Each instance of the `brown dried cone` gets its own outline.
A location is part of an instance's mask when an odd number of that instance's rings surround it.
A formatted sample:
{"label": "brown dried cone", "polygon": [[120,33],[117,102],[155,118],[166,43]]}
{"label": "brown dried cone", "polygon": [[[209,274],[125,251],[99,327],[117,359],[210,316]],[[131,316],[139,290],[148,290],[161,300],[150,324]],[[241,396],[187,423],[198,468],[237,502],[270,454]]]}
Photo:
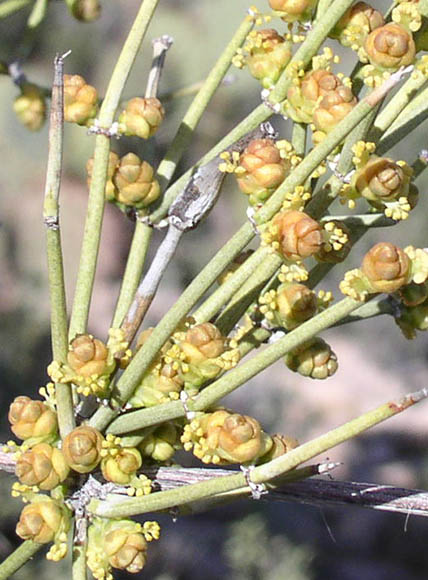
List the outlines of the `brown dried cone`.
{"label": "brown dried cone", "polygon": [[407,197],[409,193],[410,183],[411,177],[413,173],[412,169],[405,163],[396,163],[393,159],[380,157],[373,155],[364,166],[356,171],[352,178],[351,185],[358,193],[369,201],[375,203],[392,201],[402,197]]}
{"label": "brown dried cone", "polygon": [[329,36],[338,40],[344,46],[351,47],[355,50],[362,47],[368,35],[374,30],[384,25],[384,19],[381,13],[371,6],[364,2],[358,2],[350,7],[344,15],[338,22],[330,33]]}
{"label": "brown dried cone", "polygon": [[375,29],[367,38],[364,47],[370,63],[381,70],[396,70],[402,66],[406,66],[414,62],[416,51],[415,44],[411,33],[402,26],[392,22]]}
{"label": "brown dried cone", "polygon": [[17,460],[15,472],[21,483],[30,486],[36,486],[42,490],[50,490],[56,487],[67,478],[69,471],[69,467],[62,452],[58,449],[46,443],[41,443],[36,445],[30,450],[19,456]]}
{"label": "brown dried cone", "polygon": [[75,471],[79,473],[87,473],[93,470],[98,465],[101,460],[101,452],[104,439],[99,431],[89,426],[81,426],[76,428],[67,435],[64,440],[62,450],[68,465]]}
{"label": "brown dried cone", "polygon": [[186,451],[193,448],[193,454],[205,463],[225,464],[230,463],[253,463],[260,457],[266,454],[272,446],[272,438],[262,431],[260,424],[257,420],[249,416],[237,414],[224,410],[219,410],[212,413],[208,413],[186,425],[181,440]]}
{"label": "brown dried cone", "polygon": [[283,455],[296,448],[299,444],[298,440],[292,437],[279,434],[275,434],[271,436],[273,444],[271,448],[268,453],[263,456],[259,459],[258,463],[266,463]]}
{"label": "brown dried cone", "polygon": [[76,123],[80,125],[85,125],[96,116],[98,109],[98,97],[96,89],[87,83],[83,77],[79,75],[72,75],[64,74],[64,120],[68,122]]}
{"label": "brown dried cone", "polygon": [[297,80],[288,90],[285,105],[286,112],[294,121],[299,122],[308,123],[312,122],[314,111],[317,105],[324,96],[339,89],[339,87],[343,87],[343,83],[336,75],[329,71],[322,69],[316,69],[308,72],[301,80]]}
{"label": "brown dried cone", "polygon": [[321,338],[316,337],[304,343],[286,355],[284,361],[289,369],[302,375],[314,379],[325,379],[333,375],[336,371],[338,367],[337,358],[335,354],[327,343]]}
{"label": "brown dried cone", "polygon": [[272,224],[275,231],[275,237],[279,244],[278,250],[286,259],[296,261],[306,258],[317,253],[320,249],[323,243],[322,228],[316,221],[303,212],[291,210],[281,212],[274,217]]}
{"label": "brown dried cone", "polygon": [[131,532],[125,529],[115,529],[105,535],[104,542],[105,551],[111,566],[118,569],[125,570],[131,573],[137,573],[142,570],[146,562],[147,554],[147,543],[144,537],[141,533]]}
{"label": "brown dried cone", "polygon": [[164,423],[158,427],[143,440],[139,445],[139,449],[144,456],[149,457],[156,461],[165,462],[171,459],[179,445],[179,430],[173,423]]}
{"label": "brown dried cone", "polygon": [[310,20],[312,12],[319,0],[269,0],[269,4],[272,9],[281,13],[281,17],[285,22],[305,21]]}
{"label": "brown dried cone", "polygon": [[274,29],[266,29],[257,31],[251,32],[245,47],[248,51],[245,61],[252,76],[261,82],[265,88],[269,88],[274,85],[292,57],[291,44]]}
{"label": "brown dried cone", "polygon": [[402,249],[390,243],[385,242],[381,242],[377,244],[364,256],[361,269],[369,281],[372,287],[374,292],[380,292],[391,293],[396,291],[403,286],[409,281],[410,271],[410,259]]}
{"label": "brown dried cone", "polygon": [[163,120],[165,116],[165,112],[161,103],[158,99],[153,97],[147,98],[135,97],[129,101],[126,107],[119,116],[118,120],[119,124],[119,131],[128,136],[137,136],[144,139],[147,139],[155,134]]}
{"label": "brown dried cone", "polygon": [[68,513],[59,507],[55,501],[45,496],[40,496],[39,500],[25,506],[21,512],[19,521],[16,528],[16,532],[23,540],[31,540],[35,542],[43,544],[52,542],[60,531],[66,531],[69,527],[69,520]]}
{"label": "brown dried cone", "polygon": [[237,173],[237,183],[242,192],[249,195],[249,200],[252,205],[264,202],[284,180],[288,173],[291,165],[288,160],[282,158],[279,150],[276,146],[274,141],[269,139],[258,139],[251,141],[240,157],[239,166],[241,172]]}
{"label": "brown dried cone", "polygon": [[113,177],[113,181],[115,188],[115,195],[118,202],[128,206],[132,206],[138,208],[143,208],[148,206],[160,196],[160,187],[158,182],[154,177],[154,170],[149,163],[140,160],[138,156],[132,153],[129,153],[121,158]]}
{"label": "brown dried cone", "polygon": [[113,456],[109,454],[101,460],[101,468],[104,478],[108,481],[121,485],[128,485],[135,476],[137,471],[142,466],[142,460],[140,452],[136,448],[130,447],[125,447],[123,448],[119,448]]}
{"label": "brown dried cone", "polygon": [[313,114],[313,124],[317,130],[327,134],[356,106],[357,100],[349,87],[343,85],[338,87],[335,91],[330,92],[324,96],[319,104],[316,108]]}
{"label": "brown dried cone", "polygon": [[113,360],[109,355],[109,351],[106,345],[100,339],[95,339],[92,335],[82,334],[73,339],[70,345],[70,349],[67,356],[67,361],[69,366],[78,376],[87,377],[98,376],[108,374],[113,370],[115,365]]}
{"label": "brown dried cone", "polygon": [[24,440],[33,439],[35,443],[50,440],[55,437],[58,431],[57,414],[41,401],[32,400],[26,396],[19,396],[15,398],[10,407],[8,417],[11,427],[12,432],[20,439]]}
{"label": "brown dried cone", "polygon": [[79,20],[83,22],[91,22],[98,19],[101,13],[101,6],[99,0],[77,0],[71,4],[71,12],[74,17]]}
{"label": "brown dried cone", "polygon": [[28,129],[32,131],[38,131],[44,124],[46,117],[46,102],[42,91],[35,85],[29,83],[21,86],[21,94],[15,100],[13,106],[14,111],[19,121]]}
{"label": "brown dried cone", "polygon": [[[107,177],[105,189],[105,196],[108,201],[113,201],[115,197],[116,188],[113,182],[113,176],[119,163],[119,156],[114,152],[110,151],[108,164],[107,171]],[[94,162],[93,158],[88,160],[86,165],[87,175],[87,183],[89,189],[92,178],[93,166]]]}

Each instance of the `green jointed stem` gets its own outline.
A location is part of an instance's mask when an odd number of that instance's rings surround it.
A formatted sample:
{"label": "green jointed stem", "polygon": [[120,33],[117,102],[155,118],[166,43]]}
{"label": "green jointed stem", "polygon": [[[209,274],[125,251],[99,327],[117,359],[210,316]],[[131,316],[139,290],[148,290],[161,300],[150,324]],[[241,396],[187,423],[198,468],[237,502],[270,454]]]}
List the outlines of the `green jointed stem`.
{"label": "green jointed stem", "polygon": [[426,77],[422,71],[415,69],[409,78],[392,98],[381,112],[377,116],[372,129],[369,134],[368,141],[378,141],[381,136],[386,132],[403,110],[411,101],[415,96],[418,90],[422,88],[427,81]]}
{"label": "green jointed stem", "polygon": [[33,0],[5,0],[0,6],[0,19],[4,18],[14,13],[27,6],[33,2]]}
{"label": "green jointed stem", "polygon": [[[49,134],[49,148],[43,212],[43,216],[46,229],[46,237],[49,287],[51,310],[51,335],[53,356],[54,360],[65,363],[68,350],[67,327],[67,315],[59,216],[59,198],[61,178],[63,143],[63,58],[58,56],[55,59],[55,70],[53,86]],[[75,426],[71,384],[55,384],[59,428],[61,437],[64,438]]]}
{"label": "green jointed stem", "polygon": [[119,327],[129,308],[134,298],[140,280],[152,233],[152,229],[140,221],[137,221],[129,253],[118,299],[112,323],[113,328]]}
{"label": "green jointed stem", "polygon": [[428,88],[425,88],[422,92],[413,99],[403,110],[383,136],[377,147],[376,153],[381,156],[398,143],[407,138],[411,131],[420,126],[428,117]]}
{"label": "green jointed stem", "polygon": [[216,320],[216,325],[224,335],[227,335],[252,303],[257,300],[258,296],[272,276],[275,274],[283,263],[282,259],[278,254],[270,252],[265,255],[266,257],[260,266],[252,275],[233,297]]}
{"label": "green jointed stem", "polygon": [[[163,189],[167,186],[174,173],[178,163],[189,144],[194,131],[210,101],[228,70],[232,59],[238,49],[255,23],[247,16],[214,66],[192,102],[182,120],[175,136],[157,170],[157,177]],[[127,261],[126,269],[112,325],[114,327],[119,326],[126,314],[134,298],[142,273],[146,255],[151,236],[151,228],[137,221],[133,239]]]}
{"label": "green jointed stem", "polygon": [[300,123],[295,122],[293,124],[292,137],[291,142],[295,151],[298,156],[304,157],[305,152],[306,148],[307,132],[307,125]]}
{"label": "green jointed stem", "polygon": [[[71,317],[69,335],[71,339],[77,334],[86,332],[88,318],[99,247],[104,206],[104,195],[110,146],[110,141],[108,137],[103,135],[97,135],[95,144],[93,172],[89,194],[88,208],[82,245],[80,262]],[[141,6],[116,64],[99,113],[99,123],[101,127],[109,128],[113,122],[123,89],[149,24],[159,0],[144,0]]]}
{"label": "green jointed stem", "polygon": [[[428,396],[428,391],[424,389],[415,393],[410,394],[398,401],[391,401],[363,414],[357,418],[310,441],[266,464],[254,468],[250,474],[251,481],[255,483],[264,483],[292,470],[306,461],[359,434],[387,419],[403,411]],[[163,510],[243,487],[247,487],[247,481],[244,474],[235,474],[204,482],[189,485],[173,490],[162,492],[154,493],[144,497],[119,500],[115,497],[113,502],[94,500],[89,504],[89,511],[99,516],[106,517],[127,517],[144,513]]]}
{"label": "green jointed stem", "polygon": [[269,249],[265,247],[255,251],[232,275],[212,294],[203,303],[192,315],[198,323],[209,321],[220,309],[223,305],[227,303],[259,267],[269,254]]}
{"label": "green jointed stem", "polygon": [[[346,297],[338,303],[323,311],[256,355],[250,360],[233,369],[203,390],[191,403],[191,410],[198,411],[203,411],[265,369],[298,345],[321,332],[346,316],[359,307],[362,303]],[[182,403],[178,401],[136,411],[117,418],[108,428],[108,432],[115,434],[125,433],[165,421],[186,416]]]}
{"label": "green jointed stem", "polygon": [[28,19],[27,24],[28,28],[33,29],[38,27],[44,19],[46,15],[48,4],[48,0],[36,0],[30,15]]}
{"label": "green jointed stem", "polygon": [[25,541],[0,564],[0,580],[5,580],[21,568],[37,551],[43,547],[43,545],[30,541]]}
{"label": "green jointed stem", "polygon": [[72,580],[87,580],[87,574],[88,570],[87,568],[86,561],[87,541],[82,545],[78,544],[74,544],[72,548],[72,556],[73,560],[72,565]]}
{"label": "green jointed stem", "polygon": [[[285,97],[288,89],[293,81],[294,76],[288,74],[296,63],[301,63],[303,67],[307,66],[312,58],[322,45],[329,32],[353,2],[353,0],[335,0],[328,12],[321,18],[307,35],[305,40],[299,48],[278,81],[269,98],[272,103],[281,102]],[[262,104],[255,109],[208,153],[197,164],[201,165],[212,159],[244,135],[272,116],[273,112],[269,106]],[[184,174],[166,191],[161,204],[150,216],[155,223],[165,216],[171,203],[186,184],[195,169],[191,168]]]}
{"label": "green jointed stem", "polygon": [[254,20],[247,16],[241,24],[210,72],[198,93],[193,100],[182,120],[177,132],[157,170],[157,177],[161,185],[162,189],[164,189],[173,176],[178,163],[189,144],[194,131],[213,96],[215,92],[223,80],[230,66],[232,59],[245,40],[254,25]]}

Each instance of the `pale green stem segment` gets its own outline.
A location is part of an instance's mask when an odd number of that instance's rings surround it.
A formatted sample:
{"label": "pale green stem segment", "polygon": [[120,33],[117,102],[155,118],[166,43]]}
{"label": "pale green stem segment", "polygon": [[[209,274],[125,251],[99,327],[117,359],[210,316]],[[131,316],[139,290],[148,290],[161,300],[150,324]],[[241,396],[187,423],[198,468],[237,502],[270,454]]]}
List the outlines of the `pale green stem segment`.
{"label": "pale green stem segment", "polygon": [[[119,404],[124,403],[129,399],[142,376],[160,349],[175,329],[178,324],[231,261],[249,242],[255,234],[251,223],[246,223],[200,273],[186,289],[182,295],[157,326],[146,343],[138,352],[116,384],[114,395]],[[280,209],[286,194],[305,181],[320,163],[373,108],[391,87],[398,81],[391,77],[386,83],[374,91],[357,105],[327,136],[324,141],[311,151],[290,176],[282,184],[256,215],[257,220],[263,222],[269,219]],[[104,407],[98,410],[90,420],[90,425],[102,430],[109,424],[119,411]]]}
{"label": "pale green stem segment", "polygon": [[233,297],[217,318],[215,324],[225,336],[228,334],[244,313],[249,306],[255,301],[270,278],[276,273],[283,263],[281,257],[275,253],[268,253],[261,265]]}
{"label": "pale green stem segment", "polygon": [[405,107],[409,104],[416,94],[424,85],[428,81],[424,73],[416,68],[418,61],[415,64],[415,69],[409,78],[397,92],[381,112],[377,116],[372,129],[369,134],[368,141],[378,141],[394,122]]}
{"label": "pale green stem segment", "polygon": [[73,560],[72,567],[72,580],[87,580],[87,571],[86,559],[87,545],[87,541],[82,545],[73,545],[73,551],[72,556]]}
{"label": "pale green stem segment", "polygon": [[[49,135],[49,148],[43,212],[43,217],[46,228],[46,235],[48,270],[50,300],[51,306],[51,335],[53,356],[54,360],[62,363],[66,362],[68,349],[67,330],[67,316],[59,215],[59,199],[61,176],[63,145],[63,57],[57,56],[55,60],[55,70],[52,94]],[[55,387],[60,435],[63,439],[75,426],[71,384],[56,384]]]}
{"label": "pale green stem segment", "polygon": [[36,543],[31,541],[25,541],[11,554],[0,564],[0,580],[5,580],[21,568],[37,551],[43,547],[43,544]]}
{"label": "pale green stem segment", "polygon": [[[254,468],[248,476],[253,483],[258,484],[267,482],[288,472],[314,457],[359,434],[428,397],[428,389],[422,390],[408,395],[397,401],[391,401],[361,415],[357,418],[314,439],[281,456],[266,464]],[[144,513],[163,510],[215,495],[228,492],[249,485],[244,473],[221,477],[217,479],[190,485],[169,491],[154,493],[141,498],[120,499],[113,497],[104,501],[92,500],[89,506],[89,511],[96,515],[103,517],[127,517]]]}
{"label": "pale green stem segment", "polygon": [[137,221],[129,253],[118,299],[112,323],[113,328],[119,327],[129,308],[134,298],[141,276],[152,234],[152,228],[145,225],[140,221]]}
{"label": "pale green stem segment", "polygon": [[298,156],[304,157],[305,152],[306,148],[307,132],[307,125],[302,123],[293,123],[292,137],[291,142],[295,151]]}
{"label": "pale green stem segment", "polygon": [[[89,194],[88,207],[81,252],[81,256],[70,323],[69,338],[72,339],[78,334],[86,332],[98,254],[104,206],[104,194],[110,146],[110,138],[102,134],[97,136],[95,143],[93,172]],[[116,64],[104,99],[99,114],[99,123],[102,128],[111,128],[123,89],[141,44],[159,0],[144,0],[141,6]]]}
{"label": "pale green stem segment", "polygon": [[[246,17],[207,77],[188,109],[181,122],[177,132],[164,158],[157,169],[157,176],[162,188],[165,188],[175,172],[176,167],[188,145],[201,117],[218,87],[221,83],[230,66],[231,61],[237,50],[242,44],[254,24],[251,18]],[[134,298],[142,273],[149,243],[151,238],[152,230],[141,222],[137,222],[133,239],[128,257],[127,264],[115,313],[112,326],[116,327],[120,325],[127,312]]]}
{"label": "pale green stem segment", "polygon": [[192,316],[198,324],[204,322],[209,321],[219,310],[223,305],[231,299],[244,284],[248,281],[253,272],[259,269],[263,262],[269,255],[269,248],[264,247],[257,250],[222,284],[219,287],[192,315]]}
{"label": "pale green stem segment", "polygon": [[[310,338],[334,324],[358,308],[362,303],[350,298],[346,298],[310,319],[288,334],[256,355],[250,360],[233,369],[203,390],[189,405],[191,411],[203,411],[278,360],[288,352]],[[115,434],[125,433],[155,424],[185,416],[185,412],[181,400],[136,411],[117,418],[108,428],[108,432]]]}
{"label": "pale green stem segment", "polygon": [[251,17],[247,16],[241,24],[210,72],[198,93],[193,100],[185,114],[181,122],[177,132],[157,170],[157,177],[163,189],[171,179],[182,156],[189,144],[195,130],[202,116],[214,94],[223,80],[237,51],[241,46],[254,25],[254,21]]}
{"label": "pale green stem segment", "polygon": [[428,88],[425,88],[407,105],[386,132],[379,143],[376,152],[378,155],[382,155],[398,143],[407,138],[411,131],[420,126],[428,117]]}
{"label": "pale green stem segment", "polygon": [[383,213],[374,213],[372,214],[365,214],[343,215],[325,216],[318,221],[321,223],[331,221],[332,219],[340,221],[351,228],[360,228],[358,227],[370,228],[389,227],[394,225],[397,223],[390,218],[386,217]]}
{"label": "pale green stem segment", "polygon": [[14,13],[27,6],[33,2],[33,0],[7,0],[0,5],[0,19],[4,18]]}
{"label": "pale green stem segment", "polygon": [[36,0],[30,15],[27,22],[28,27],[32,29],[37,28],[42,22],[46,15],[48,4],[48,0]]}
{"label": "pale green stem segment", "polygon": [[[298,62],[303,68],[307,66],[325,40],[329,32],[352,4],[354,0],[335,0],[329,9],[316,24],[312,30],[308,33],[305,40],[299,48],[278,81],[269,98],[272,103],[280,102],[285,98],[288,90],[293,81],[293,75],[288,74]],[[207,154],[196,165],[201,165],[209,161],[254,128],[271,117],[273,113],[272,109],[265,104],[261,104],[251,113]],[[157,222],[165,216],[171,203],[186,184],[194,171],[194,166],[184,174],[166,191],[161,204],[151,215],[152,221]]]}

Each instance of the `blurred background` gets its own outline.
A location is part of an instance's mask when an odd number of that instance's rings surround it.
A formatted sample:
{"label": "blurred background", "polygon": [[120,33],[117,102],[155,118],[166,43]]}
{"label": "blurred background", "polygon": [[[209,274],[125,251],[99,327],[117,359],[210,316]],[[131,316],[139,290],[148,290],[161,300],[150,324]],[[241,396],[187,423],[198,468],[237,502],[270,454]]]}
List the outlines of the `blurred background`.
{"label": "blurred background", "polygon": [[[174,521],[170,515],[161,515],[162,539],[150,548],[149,562],[141,577],[163,580],[187,580],[229,578],[233,580],[324,580],[421,580],[428,576],[427,519],[358,509],[242,501],[234,505]],[[46,365],[50,362],[49,311],[42,204],[47,153],[47,126],[38,133],[29,133],[16,119],[11,106],[19,92],[7,76],[0,77],[0,341],[1,405],[0,442],[10,438],[5,411],[18,393],[35,397],[39,387],[47,382]],[[427,336],[421,333],[413,342],[406,341],[388,316],[326,332],[325,336],[339,358],[339,371],[330,380],[319,382],[301,378],[280,362],[227,398],[227,404],[238,412],[254,413],[268,432],[287,433],[303,442],[401,394],[426,386],[428,361]],[[245,15],[248,0],[162,0],[126,87],[124,98],[143,94],[151,59],[151,39],[162,34],[171,34],[176,42],[168,53],[160,93],[169,93],[203,79]],[[44,86],[51,86],[54,54],[72,50],[66,61],[66,72],[80,74],[103,95],[124,39],[140,3],[136,0],[102,0],[102,18],[91,24],[81,24],[72,18],[62,1],[50,2],[48,16],[29,45],[22,67],[29,80]],[[344,462],[333,474],[334,478],[426,489],[428,478],[427,442],[428,438],[427,404],[421,404],[353,441],[331,450],[330,460]],[[245,220],[246,201],[230,178],[214,211],[198,230],[186,234],[146,319],[153,326],[205,263]],[[61,196],[61,217],[68,301],[71,305],[87,200],[85,162],[92,155],[94,140],[83,128],[69,125],[65,129],[64,167]],[[99,338],[106,338],[134,225],[115,207],[106,208],[101,251],[90,320],[90,331]],[[234,82],[217,90],[178,169],[178,175],[196,161],[260,102],[260,87],[246,72],[234,69]],[[403,245],[428,246],[426,225],[427,203],[422,177],[419,181],[420,203],[408,220],[390,230],[375,230],[355,246],[347,262],[347,269],[357,267],[364,252],[376,241],[385,240]],[[166,103],[167,121],[148,143],[130,137],[112,145],[122,155],[131,150],[157,167],[191,100],[188,96]],[[0,558],[7,556],[19,542],[14,530],[21,502],[10,497],[11,477],[0,472]],[[9,63],[20,57],[28,9],[0,21],[0,58]],[[17,579],[67,577],[68,563],[51,564],[39,557],[13,576]],[[412,163],[426,143],[426,125],[418,128],[389,155]],[[320,286],[339,296],[338,283],[345,269],[340,267]],[[355,60],[348,51],[334,70],[349,73]],[[288,122],[274,119],[282,138],[291,137]],[[267,10],[267,0],[253,1],[260,10]],[[151,256],[162,236],[155,233]],[[387,2],[377,1],[375,8],[385,11]],[[282,32],[285,25],[275,21],[272,25]]]}

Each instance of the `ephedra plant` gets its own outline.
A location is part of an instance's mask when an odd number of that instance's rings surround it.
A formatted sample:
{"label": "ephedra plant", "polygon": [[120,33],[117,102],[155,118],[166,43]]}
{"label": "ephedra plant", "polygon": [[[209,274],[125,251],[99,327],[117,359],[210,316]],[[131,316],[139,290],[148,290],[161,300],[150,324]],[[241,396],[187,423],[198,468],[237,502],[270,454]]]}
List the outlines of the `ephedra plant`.
{"label": "ephedra plant", "polygon": [[[311,382],[333,376],[340,362],[321,332],[335,325],[389,313],[407,338],[428,327],[428,255],[423,248],[399,247],[389,242],[389,228],[417,211],[418,192],[413,181],[426,168],[427,152],[410,151],[408,161],[393,159],[387,152],[412,131],[427,114],[427,0],[395,2],[385,15],[363,2],[344,0],[267,0],[263,14],[251,6],[188,109],[162,162],[155,168],[132,152],[120,157],[114,150],[116,138],[135,136],[148,141],[167,119],[157,91],[170,37],[154,40],[154,56],[145,94],[121,103],[122,90],[157,6],[157,0],[142,1],[103,98],[77,71],[64,75],[65,55],[56,57],[53,87],[49,94],[4,62],[3,69],[21,89],[13,107],[19,119],[32,131],[42,126],[50,98],[49,155],[43,211],[45,224],[51,301],[52,363],[47,367],[48,384],[31,398],[17,394],[9,410],[10,427],[17,440],[6,443],[0,464],[17,475],[11,493],[25,502],[15,531],[24,541],[0,566],[0,578],[7,578],[46,544],[48,559],[57,561],[73,550],[72,578],[111,578],[115,568],[139,573],[149,556],[150,542],[161,537],[158,522],[144,519],[144,514],[170,510],[190,512],[241,496],[257,498],[279,490],[286,496],[288,483],[299,481],[310,498],[310,477],[330,470],[332,464],[301,464],[412,406],[428,395],[426,388],[385,404],[300,445],[290,433],[268,434],[255,417],[224,407],[221,399],[282,358],[285,373],[300,373]],[[204,228],[203,219],[216,203],[225,179],[236,182],[236,195],[247,195],[248,209],[236,234],[216,253],[152,329],[143,321],[181,238],[189,229]],[[80,125],[96,136],[94,154],[87,164],[89,198],[74,301],[67,312],[63,275],[59,202],[64,121]],[[175,179],[174,172],[208,103],[232,64],[253,76],[263,89],[260,104],[186,173]],[[93,337],[87,328],[105,202],[135,221],[135,230],[109,336]],[[333,302],[332,288],[315,289],[332,268],[345,260],[349,268],[340,285],[343,298]],[[0,6],[0,17],[31,3],[30,26],[43,19],[50,3],[5,1]],[[100,16],[97,0],[66,0],[73,15],[85,21]],[[361,258],[351,251],[353,244],[371,228],[384,228],[378,242]],[[222,466],[229,469],[183,469],[173,459],[177,449],[193,453],[203,466]],[[343,71],[330,39],[359,56],[353,71]],[[276,133],[268,119],[282,115],[294,121],[290,142]],[[154,228],[164,227],[165,235],[151,263],[145,261]],[[411,498],[397,502],[386,490],[383,508],[404,511],[414,509]],[[245,250],[252,239],[258,239],[258,250]],[[354,500],[369,506],[370,493]],[[336,497],[349,487],[337,481]]]}

